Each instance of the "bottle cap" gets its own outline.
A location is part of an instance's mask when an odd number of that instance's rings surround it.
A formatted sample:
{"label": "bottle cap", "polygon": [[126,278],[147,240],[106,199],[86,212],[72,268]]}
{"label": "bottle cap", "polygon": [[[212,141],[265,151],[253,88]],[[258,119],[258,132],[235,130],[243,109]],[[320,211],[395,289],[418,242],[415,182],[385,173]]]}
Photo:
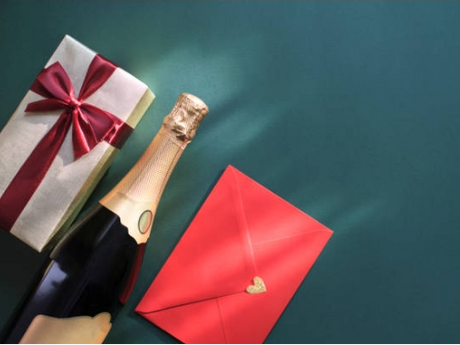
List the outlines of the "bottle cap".
{"label": "bottle cap", "polygon": [[207,105],[199,98],[193,95],[186,93],[182,93],[178,98],[175,105],[169,114],[163,119],[163,125],[172,131],[177,139],[185,143],[187,143],[191,141],[195,135],[197,129],[204,118],[205,118],[209,111]]}

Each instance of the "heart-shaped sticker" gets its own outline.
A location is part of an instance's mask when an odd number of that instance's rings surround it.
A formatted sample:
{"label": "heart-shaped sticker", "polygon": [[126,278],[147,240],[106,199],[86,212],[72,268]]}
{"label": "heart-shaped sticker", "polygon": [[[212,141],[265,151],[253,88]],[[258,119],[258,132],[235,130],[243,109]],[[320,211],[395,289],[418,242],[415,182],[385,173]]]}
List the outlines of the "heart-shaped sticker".
{"label": "heart-shaped sticker", "polygon": [[265,284],[262,278],[256,276],[253,280],[254,284],[255,285],[249,285],[246,289],[246,291],[250,294],[257,294],[267,292]]}

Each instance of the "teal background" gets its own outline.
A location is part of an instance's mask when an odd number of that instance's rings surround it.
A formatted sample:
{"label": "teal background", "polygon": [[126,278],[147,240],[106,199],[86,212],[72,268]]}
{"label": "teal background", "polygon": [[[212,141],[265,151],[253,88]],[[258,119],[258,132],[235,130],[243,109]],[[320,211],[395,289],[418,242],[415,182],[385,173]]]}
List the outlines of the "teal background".
{"label": "teal background", "polygon": [[[85,206],[85,210],[112,188],[142,154],[181,92],[191,92],[206,101],[211,111],[174,170],[160,204],[139,279],[131,297],[105,342],[110,343],[173,343],[177,341],[137,315],[133,311],[225,167],[231,164],[332,229],[335,233],[265,342],[270,343],[460,343],[460,291],[459,147],[460,111],[460,2],[422,2],[273,2],[21,1],[0,1],[0,129],[4,126],[35,78],[65,34],[69,34],[147,83],[158,96]],[[44,258],[5,232],[0,232],[0,327],[8,321]]]}

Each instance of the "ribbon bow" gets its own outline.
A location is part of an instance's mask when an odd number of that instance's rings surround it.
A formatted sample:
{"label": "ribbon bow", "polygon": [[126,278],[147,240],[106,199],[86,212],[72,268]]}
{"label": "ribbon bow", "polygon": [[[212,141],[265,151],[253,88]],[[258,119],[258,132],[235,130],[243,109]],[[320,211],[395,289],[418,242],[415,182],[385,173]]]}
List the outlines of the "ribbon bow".
{"label": "ribbon bow", "polygon": [[[37,77],[30,90],[36,93],[46,98],[45,99],[30,103],[26,108],[25,112],[35,112],[52,111],[60,109],[65,109],[56,123],[50,131],[56,137],[63,140],[72,124],[72,136],[74,155],[75,160],[92,150],[99,142],[104,140],[112,144],[115,136],[120,127],[127,126],[122,120],[108,112],[83,101],[103,85],[116,69],[114,65],[97,54],[90,65],[81,88],[80,94],[76,98],[71,81],[61,64],[58,61],[42,71]],[[61,146],[55,142],[55,146]]]}
{"label": "ribbon bow", "polygon": [[0,226],[6,230],[10,230],[45,176],[56,156],[72,124],[72,135],[74,159],[79,158],[90,151],[101,141],[107,141],[110,145],[120,148],[133,129],[116,116],[84,101],[104,84],[117,68],[114,64],[98,55],[96,55],[90,64],[78,97],[75,96],[74,89],[70,79],[61,64],[57,62],[42,71],[37,77],[31,88],[31,90],[44,97],[44,99],[29,103],[25,112],[40,112],[64,109],[56,122],[40,141],[26,160],[0,198]]}

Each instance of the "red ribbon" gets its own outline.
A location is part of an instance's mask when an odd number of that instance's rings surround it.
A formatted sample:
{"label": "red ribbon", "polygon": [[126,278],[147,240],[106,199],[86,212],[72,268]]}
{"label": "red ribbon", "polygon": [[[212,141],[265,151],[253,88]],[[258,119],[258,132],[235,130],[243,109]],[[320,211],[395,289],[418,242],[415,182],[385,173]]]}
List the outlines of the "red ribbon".
{"label": "red ribbon", "polygon": [[71,126],[74,156],[76,160],[90,151],[101,141],[105,141],[119,149],[131,133],[133,129],[114,115],[84,101],[105,83],[117,68],[114,64],[98,55],[96,55],[90,64],[78,97],[76,97],[70,79],[61,64],[57,62],[42,71],[37,77],[30,89],[46,99],[29,103],[25,111],[30,113],[51,111],[64,109],[56,122],[35,148],[19,170],[0,199],[0,226],[6,230],[10,230],[45,176],[50,166],[54,160]]}

